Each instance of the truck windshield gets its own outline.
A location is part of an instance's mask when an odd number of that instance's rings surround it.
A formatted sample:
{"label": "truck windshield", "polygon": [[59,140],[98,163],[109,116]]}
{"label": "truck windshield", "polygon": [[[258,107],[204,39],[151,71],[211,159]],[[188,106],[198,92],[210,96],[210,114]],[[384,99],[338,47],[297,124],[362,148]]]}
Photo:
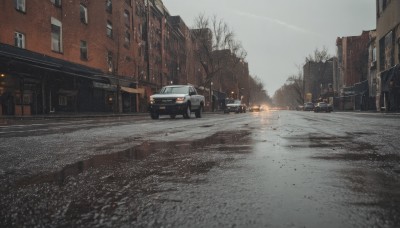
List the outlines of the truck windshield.
{"label": "truck windshield", "polygon": [[165,87],[161,89],[160,94],[189,94],[189,90],[188,87]]}

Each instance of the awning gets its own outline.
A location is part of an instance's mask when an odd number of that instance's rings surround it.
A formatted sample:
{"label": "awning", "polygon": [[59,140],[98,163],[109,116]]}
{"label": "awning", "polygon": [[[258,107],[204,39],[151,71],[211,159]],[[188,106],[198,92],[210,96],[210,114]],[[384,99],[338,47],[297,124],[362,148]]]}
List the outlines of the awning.
{"label": "awning", "polygon": [[67,75],[82,77],[97,81],[105,81],[105,77],[94,76],[99,75],[103,72],[99,69],[93,68],[83,65],[67,61],[42,54],[19,48],[9,45],[0,43],[0,61],[4,62],[8,64],[18,64],[14,67],[26,66],[32,69],[40,69],[48,71],[57,72]]}
{"label": "awning", "polygon": [[144,88],[136,88],[124,87],[122,86],[120,87],[122,91],[129,93],[135,94],[139,94],[144,95]]}
{"label": "awning", "polygon": [[117,86],[116,85],[112,85],[103,83],[95,82],[93,80],[93,87],[96,88],[102,89],[110,91],[115,91],[117,90]]}
{"label": "awning", "polygon": [[59,89],[58,93],[61,95],[68,96],[77,96],[78,92],[77,90],[73,90]]}

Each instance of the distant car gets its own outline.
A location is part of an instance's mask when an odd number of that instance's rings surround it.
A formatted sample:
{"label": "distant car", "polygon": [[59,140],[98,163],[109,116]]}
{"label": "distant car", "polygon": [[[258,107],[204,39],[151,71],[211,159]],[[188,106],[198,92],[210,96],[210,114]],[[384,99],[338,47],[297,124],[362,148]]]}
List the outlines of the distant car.
{"label": "distant car", "polygon": [[323,102],[318,102],[314,109],[314,112],[331,112],[331,109],[327,103]]}
{"label": "distant car", "polygon": [[315,107],[313,103],[311,102],[306,102],[305,104],[304,102],[303,109],[305,111],[313,111]]}
{"label": "distant car", "polygon": [[239,113],[245,113],[246,111],[246,105],[241,102],[241,100],[229,100],[227,103],[226,107],[224,111],[224,113],[228,113],[232,112]]}
{"label": "distant car", "polygon": [[250,107],[249,110],[251,112],[257,112],[261,111],[261,107],[257,105],[254,105]]}
{"label": "distant car", "polygon": [[328,108],[331,113],[333,110],[333,105],[328,103]]}

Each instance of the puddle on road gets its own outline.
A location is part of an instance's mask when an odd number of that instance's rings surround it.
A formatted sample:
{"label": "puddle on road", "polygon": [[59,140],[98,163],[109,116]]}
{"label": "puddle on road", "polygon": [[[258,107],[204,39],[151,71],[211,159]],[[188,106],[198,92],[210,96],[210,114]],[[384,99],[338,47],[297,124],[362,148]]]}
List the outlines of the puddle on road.
{"label": "puddle on road", "polygon": [[[397,151],[382,151],[376,141],[369,141],[368,136],[374,135],[374,133],[352,132],[346,132],[345,136],[326,135],[310,134],[297,136],[287,137],[288,142],[287,146],[295,151],[297,149],[305,149],[309,148],[312,153],[309,158],[318,160],[331,162],[333,161],[346,162],[341,164],[337,170],[339,182],[334,186],[340,188],[348,189],[354,194],[349,194],[346,204],[357,206],[370,211],[369,217],[377,220],[371,222],[378,227],[398,227],[399,223],[400,199],[400,184],[399,179],[400,161],[400,157]],[[362,141],[359,137],[365,137]]]}
{"label": "puddle on road", "polygon": [[400,162],[400,157],[398,154],[390,153],[383,154],[379,153],[379,149],[377,146],[365,141],[357,141],[357,137],[365,135],[373,135],[373,133],[351,132],[353,133],[347,132],[345,136],[339,136],[331,135],[323,136],[315,134],[288,137],[284,138],[290,141],[287,147],[295,149],[298,148],[306,148],[323,149],[319,154],[310,156],[315,159],[331,160],[356,161],[366,161],[389,162]]}
{"label": "puddle on road", "polygon": [[[89,159],[81,161],[68,165],[58,172],[37,175],[21,179],[15,183],[19,187],[35,184],[48,183],[56,183],[62,186],[68,177],[78,175],[83,172],[90,169],[96,169],[106,167],[113,167],[118,168],[123,163],[143,160],[154,154],[162,154],[152,162],[154,166],[167,166],[174,163],[179,167],[178,163],[185,159],[171,161],[170,157],[174,157],[182,155],[189,157],[191,153],[196,152],[204,153],[213,150],[225,153],[232,153],[241,154],[251,152],[250,139],[248,131],[237,131],[233,132],[220,132],[204,139],[186,142],[182,141],[162,142],[143,142],[142,144],[126,150],[114,153],[97,155]],[[203,162],[193,162],[187,163],[185,168],[186,172],[195,173],[203,173],[207,172],[219,163],[215,161],[205,161]],[[165,175],[166,172],[159,175]]]}

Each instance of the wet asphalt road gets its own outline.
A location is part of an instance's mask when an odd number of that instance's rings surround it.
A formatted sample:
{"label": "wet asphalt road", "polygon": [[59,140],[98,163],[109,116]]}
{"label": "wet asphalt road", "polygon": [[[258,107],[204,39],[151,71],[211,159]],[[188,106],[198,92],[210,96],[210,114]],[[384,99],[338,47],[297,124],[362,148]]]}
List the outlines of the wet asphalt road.
{"label": "wet asphalt road", "polygon": [[286,111],[222,115],[218,114],[205,114],[202,119],[172,119],[165,118],[155,121],[146,116],[66,120],[18,121],[0,125],[0,227],[248,227],[400,227],[400,144],[399,140],[400,116],[369,113],[321,113]]}

